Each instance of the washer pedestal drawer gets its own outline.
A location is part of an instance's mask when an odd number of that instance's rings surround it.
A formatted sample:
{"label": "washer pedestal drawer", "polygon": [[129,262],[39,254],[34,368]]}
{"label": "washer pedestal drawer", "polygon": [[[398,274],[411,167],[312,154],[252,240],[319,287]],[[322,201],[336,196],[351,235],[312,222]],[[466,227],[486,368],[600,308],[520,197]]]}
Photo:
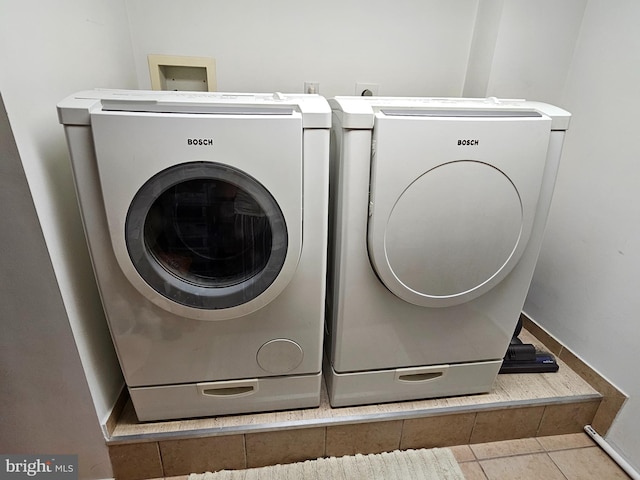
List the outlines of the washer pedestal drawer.
{"label": "washer pedestal drawer", "polygon": [[327,387],[332,407],[338,407],[452,396],[490,392],[502,364],[502,360],[492,361],[393,369],[347,373],[342,374],[335,371],[332,366],[325,365]]}
{"label": "washer pedestal drawer", "polygon": [[128,388],[139,421],[160,420],[280,410],[318,407],[320,401],[321,373],[309,375],[259,378],[225,381],[194,383],[177,385]]}

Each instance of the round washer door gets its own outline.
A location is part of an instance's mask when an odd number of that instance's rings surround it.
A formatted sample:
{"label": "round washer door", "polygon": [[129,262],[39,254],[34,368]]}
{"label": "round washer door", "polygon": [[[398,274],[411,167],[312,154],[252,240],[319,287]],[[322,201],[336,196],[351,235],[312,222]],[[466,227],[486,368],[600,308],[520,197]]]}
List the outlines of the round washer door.
{"label": "round washer door", "polygon": [[457,161],[441,165],[425,173],[408,186],[393,206],[384,231],[383,246],[386,268],[376,270],[387,287],[411,303],[436,305],[440,302],[449,304],[465,302],[472,292],[474,296],[512,262],[522,233],[523,213],[521,199],[514,185],[504,173],[490,165],[475,161]]}
{"label": "round washer door", "polygon": [[256,179],[233,167],[211,162],[191,162],[170,167],[148,180],[135,195],[128,212],[125,227],[126,245],[131,260],[138,273],[151,288],[168,300],[187,307],[206,310],[230,309],[249,303],[264,293],[280,275],[287,256],[288,244],[287,226],[282,212],[272,195]]}

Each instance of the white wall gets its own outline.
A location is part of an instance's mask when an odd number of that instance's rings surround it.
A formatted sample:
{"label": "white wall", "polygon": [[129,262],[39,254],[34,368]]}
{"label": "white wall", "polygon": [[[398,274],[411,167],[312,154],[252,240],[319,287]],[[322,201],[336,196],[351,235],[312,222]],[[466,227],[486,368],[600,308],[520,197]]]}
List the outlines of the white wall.
{"label": "white wall", "polygon": [[0,97],[0,222],[0,273],[0,318],[2,322],[2,334],[0,338],[0,368],[2,372],[0,386],[0,451],[4,454],[77,454],[82,478],[103,478],[111,475],[109,459],[86,380],[36,212],[3,102]]}
{"label": "white wall", "polygon": [[464,96],[494,96],[504,98],[521,98],[559,104],[562,94],[587,0],[564,0],[560,2],[553,0],[489,0],[480,2],[472,51],[464,92]]}
{"label": "white wall", "polygon": [[640,145],[638,141],[638,117],[640,110],[640,3],[633,0],[590,0],[587,5],[578,41],[561,102],[573,115],[571,127],[567,138],[545,239],[530,293],[525,308],[526,312],[588,363],[630,396],[607,436],[607,440],[640,471],[640,378],[637,370],[640,335],[640,296],[637,291],[640,286]]}
{"label": "white wall", "polygon": [[124,1],[98,0],[58,0],[54,2],[31,0],[0,0],[0,33],[0,87],[47,244],[63,299],[99,416],[102,421],[112,407],[113,400],[123,383],[104,318],[88,257],[75,196],[63,129],[57,122],[56,102],[78,90],[96,87],[136,87],[131,45]]}
{"label": "white wall", "polygon": [[[75,441],[80,457],[80,474],[82,478],[98,478],[111,476],[111,470],[103,437],[72,436],[76,430],[98,431],[123,385],[123,381],[103,315],[88,256],[75,197],[63,128],[57,123],[56,102],[75,91],[96,87],[136,87],[128,23],[124,2],[112,0],[59,0],[48,2],[29,0],[0,0],[0,88],[37,215],[55,277],[26,270],[16,284],[27,279],[32,285],[31,295],[41,289],[58,292],[63,310],[34,314],[30,302],[38,303],[28,295],[15,296],[26,289],[2,293],[2,301],[15,306],[21,314],[1,319],[15,342],[24,343],[26,348],[13,350],[12,363],[18,366],[3,386],[14,392],[10,410],[3,401],[4,414],[14,416],[9,424],[3,422],[0,437],[25,452],[50,453],[65,449]],[[2,254],[28,258],[33,253],[31,242],[13,242],[11,250]],[[73,333],[78,351],[65,343],[66,330]],[[74,411],[80,399],[89,410]],[[49,340],[38,335],[47,331],[56,332]],[[53,353],[64,346],[69,351],[60,357]],[[77,376],[83,367],[87,378]],[[83,414],[92,410],[92,419]]]}
{"label": "white wall", "polygon": [[147,54],[207,56],[217,59],[218,91],[303,92],[304,81],[318,81],[323,96],[354,95],[356,82],[379,83],[381,95],[412,95],[457,96],[461,94],[477,4],[477,0],[424,1],[406,0],[329,0],[313,3],[290,0],[248,0],[241,2],[228,1],[190,0],[178,2],[171,0],[127,0],[132,30],[138,81],[141,87],[148,88],[150,84],[147,62]]}
{"label": "white wall", "polygon": [[487,96],[487,91],[498,37],[500,30],[504,0],[484,0],[479,3],[476,15],[471,46],[463,91],[463,96],[469,98],[479,98]]}

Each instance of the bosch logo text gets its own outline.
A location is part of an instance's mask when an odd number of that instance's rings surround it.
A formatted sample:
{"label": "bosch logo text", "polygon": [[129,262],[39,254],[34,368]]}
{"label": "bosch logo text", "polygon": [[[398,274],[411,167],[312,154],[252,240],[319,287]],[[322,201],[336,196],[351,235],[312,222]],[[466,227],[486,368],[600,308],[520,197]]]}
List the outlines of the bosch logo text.
{"label": "bosch logo text", "polygon": [[458,142],[458,146],[475,146],[479,145],[479,140],[475,139],[459,139]]}
{"label": "bosch logo text", "polygon": [[214,142],[213,139],[199,138],[189,138],[186,143],[190,146],[213,146]]}

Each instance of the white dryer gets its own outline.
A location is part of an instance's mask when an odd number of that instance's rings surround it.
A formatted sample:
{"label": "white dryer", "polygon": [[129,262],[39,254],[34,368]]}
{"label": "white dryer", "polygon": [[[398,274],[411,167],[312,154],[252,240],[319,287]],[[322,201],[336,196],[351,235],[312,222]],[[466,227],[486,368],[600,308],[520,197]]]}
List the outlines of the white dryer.
{"label": "white dryer", "polygon": [[571,115],[548,104],[492,99],[457,99],[337,97],[330,100],[333,111],[330,196],[332,214],[327,323],[327,364],[325,371],[332,406],[341,406],[486,392],[491,389],[517,323],[535,266],[550,204],[564,136]]}
{"label": "white dryer", "polygon": [[193,93],[95,90],[77,93],[58,104],[59,118],[65,128],[85,230],[104,309],[133,404],[141,421],[318,406],[320,390],[326,268],[330,107],[324,98],[314,95]]}

